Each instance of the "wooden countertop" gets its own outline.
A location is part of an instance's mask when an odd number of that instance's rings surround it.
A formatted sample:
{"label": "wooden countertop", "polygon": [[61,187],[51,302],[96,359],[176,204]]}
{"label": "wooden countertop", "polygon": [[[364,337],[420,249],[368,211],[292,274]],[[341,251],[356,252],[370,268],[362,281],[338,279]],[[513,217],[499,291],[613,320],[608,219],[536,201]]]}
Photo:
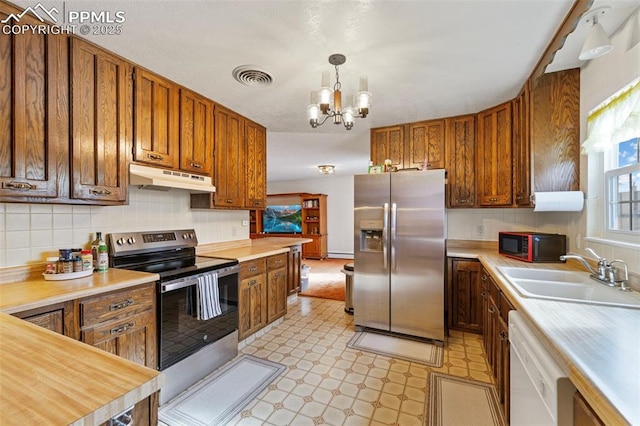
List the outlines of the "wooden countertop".
{"label": "wooden countertop", "polygon": [[272,237],[270,238],[263,238],[251,240],[251,244],[238,247],[234,247],[218,249],[209,247],[198,248],[197,253],[199,256],[229,259],[236,259],[240,262],[248,261],[263,257],[290,252],[289,247],[314,241],[312,239],[304,238],[298,238]]}
{"label": "wooden countertop", "polygon": [[[62,281],[46,281],[41,275],[31,276],[19,281],[0,284],[0,312],[13,313],[98,294],[108,291],[117,290],[141,284],[156,281],[160,277],[156,274],[111,268],[107,272],[101,273],[96,272],[88,277]],[[6,268],[0,271],[0,282],[3,281],[3,273],[10,274],[12,268]]]}
{"label": "wooden countertop", "polygon": [[164,376],[159,372],[134,363],[6,314],[0,313],[0,425],[89,425],[100,424],[154,393],[164,384]]}
{"label": "wooden countertop", "polygon": [[515,308],[527,318],[547,348],[564,367],[565,371],[572,382],[606,424],[640,424],[640,363],[638,359],[640,352],[640,309],[635,309],[580,303],[562,302],[522,297],[497,267],[508,266],[543,269],[582,270],[578,263],[526,263],[500,256],[495,249],[476,249],[464,247],[447,250],[447,257],[467,257],[479,259]]}

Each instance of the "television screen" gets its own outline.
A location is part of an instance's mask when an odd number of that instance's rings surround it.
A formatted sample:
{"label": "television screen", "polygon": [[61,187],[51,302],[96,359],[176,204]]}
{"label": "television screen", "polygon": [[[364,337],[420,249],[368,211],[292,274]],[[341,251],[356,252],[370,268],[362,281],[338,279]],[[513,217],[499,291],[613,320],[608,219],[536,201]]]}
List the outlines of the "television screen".
{"label": "television screen", "polygon": [[302,219],[301,205],[273,205],[267,206],[263,213],[263,232],[268,233],[301,233],[302,229],[301,225]]}

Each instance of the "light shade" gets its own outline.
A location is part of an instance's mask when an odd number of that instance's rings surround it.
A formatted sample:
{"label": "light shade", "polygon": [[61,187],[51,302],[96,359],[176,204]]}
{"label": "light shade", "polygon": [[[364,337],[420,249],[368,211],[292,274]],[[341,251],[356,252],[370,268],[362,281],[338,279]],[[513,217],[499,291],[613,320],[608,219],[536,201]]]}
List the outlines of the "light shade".
{"label": "light shade", "polygon": [[590,28],[579,56],[579,60],[590,60],[604,55],[614,49],[613,46],[609,38],[605,32],[602,26],[598,23],[597,16],[593,16],[593,24]]}
{"label": "light shade", "polygon": [[317,165],[319,173],[326,175],[335,173],[334,172],[335,166],[331,165]]}

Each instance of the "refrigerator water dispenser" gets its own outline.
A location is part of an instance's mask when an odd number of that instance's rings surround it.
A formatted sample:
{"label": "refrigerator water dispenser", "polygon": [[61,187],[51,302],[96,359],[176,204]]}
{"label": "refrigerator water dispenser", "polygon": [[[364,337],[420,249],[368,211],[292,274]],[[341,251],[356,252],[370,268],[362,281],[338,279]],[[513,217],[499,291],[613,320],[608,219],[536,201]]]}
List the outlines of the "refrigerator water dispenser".
{"label": "refrigerator water dispenser", "polygon": [[383,240],[383,226],[382,221],[374,220],[363,220],[360,224],[360,250],[366,252],[382,252],[383,250],[382,244]]}

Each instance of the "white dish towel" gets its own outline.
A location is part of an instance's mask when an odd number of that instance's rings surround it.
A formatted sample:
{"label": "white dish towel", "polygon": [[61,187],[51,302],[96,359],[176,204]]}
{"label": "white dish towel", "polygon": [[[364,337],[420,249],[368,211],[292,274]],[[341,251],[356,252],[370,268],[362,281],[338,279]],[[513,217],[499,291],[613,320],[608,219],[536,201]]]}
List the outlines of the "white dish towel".
{"label": "white dish towel", "polygon": [[198,276],[197,303],[197,320],[208,320],[222,314],[219,298],[218,285],[218,277],[216,272],[209,273]]}

